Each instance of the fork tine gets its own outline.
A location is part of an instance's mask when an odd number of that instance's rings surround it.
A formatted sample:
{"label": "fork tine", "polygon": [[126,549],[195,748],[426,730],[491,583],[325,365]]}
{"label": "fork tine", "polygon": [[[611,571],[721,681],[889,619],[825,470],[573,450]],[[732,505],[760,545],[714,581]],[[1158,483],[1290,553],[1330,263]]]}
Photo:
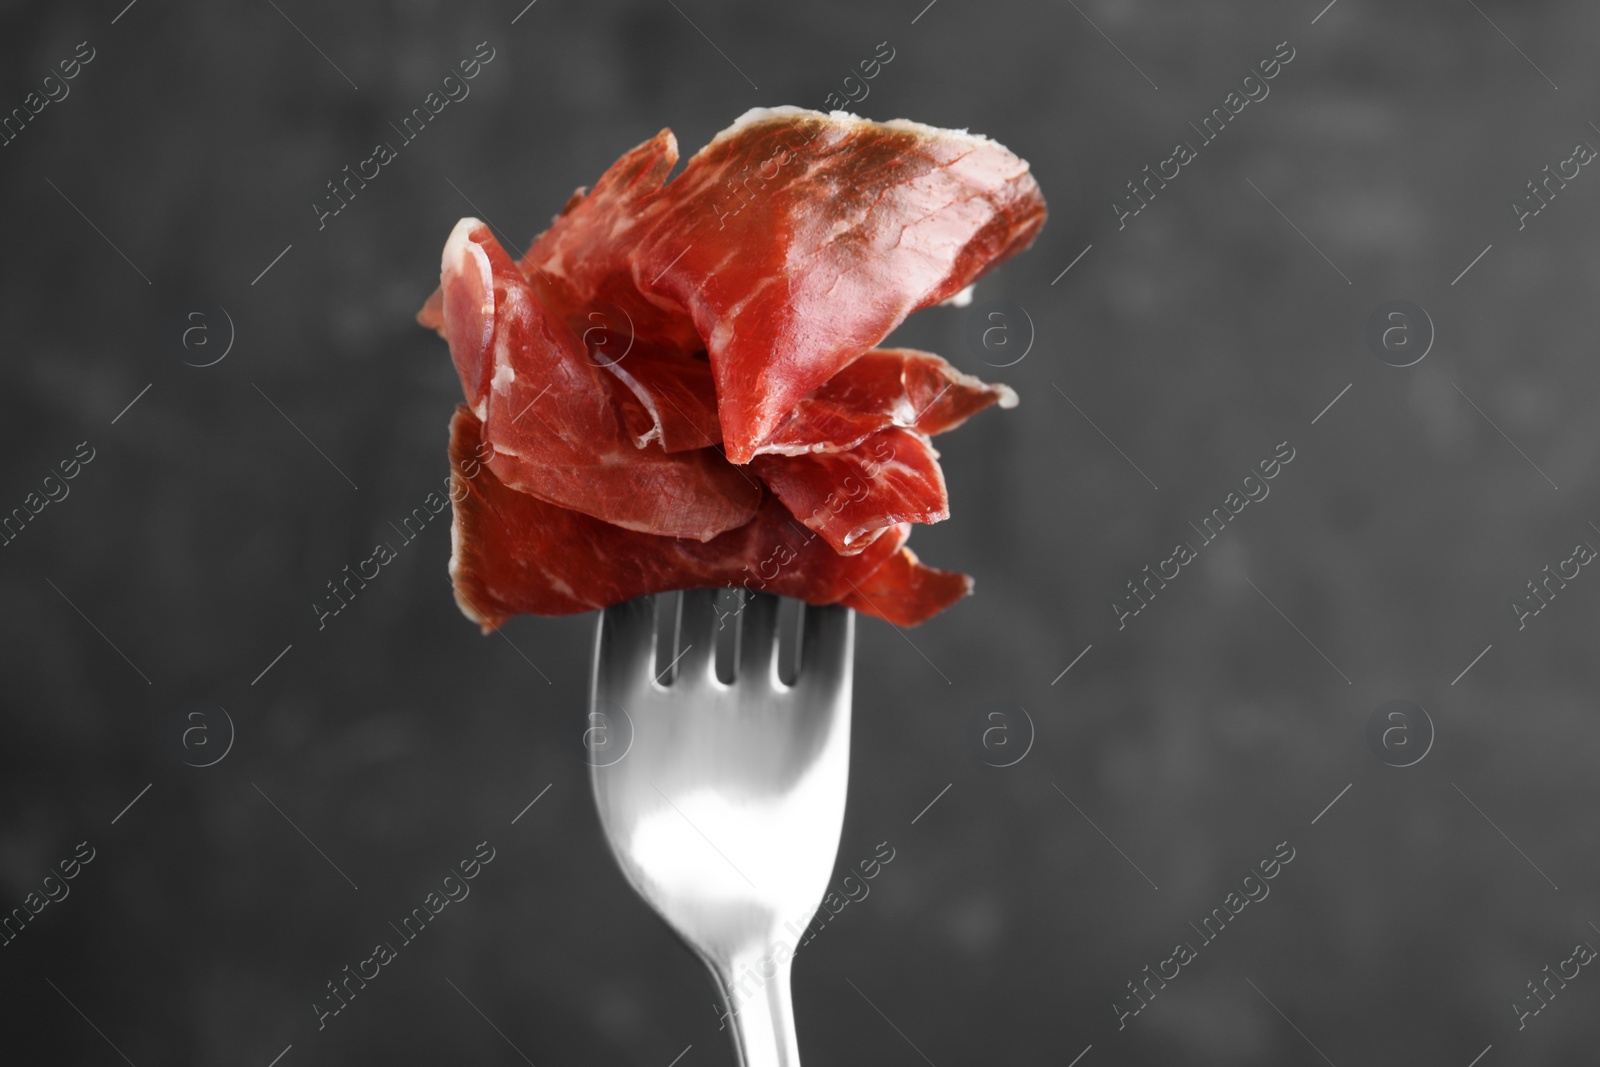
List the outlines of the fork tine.
{"label": "fork tine", "polygon": [[[598,629],[595,666],[597,686],[610,679],[625,679],[630,682],[640,676],[648,677],[654,674],[656,637],[654,624],[655,596],[647,595],[604,608]],[[599,671],[603,664],[607,673],[603,678]]]}
{"label": "fork tine", "polygon": [[677,662],[674,680],[714,678],[719,617],[716,611],[717,589],[685,589],[682,594],[679,610]]}
{"label": "fork tine", "polygon": [[801,661],[797,683],[830,678],[848,680],[853,661],[853,640],[855,616],[853,610],[838,604],[821,606],[806,604],[803,609],[804,617],[802,636]]}
{"label": "fork tine", "polygon": [[778,618],[780,602],[776,596],[746,591],[740,631],[737,676],[740,682],[774,681],[778,650]]}

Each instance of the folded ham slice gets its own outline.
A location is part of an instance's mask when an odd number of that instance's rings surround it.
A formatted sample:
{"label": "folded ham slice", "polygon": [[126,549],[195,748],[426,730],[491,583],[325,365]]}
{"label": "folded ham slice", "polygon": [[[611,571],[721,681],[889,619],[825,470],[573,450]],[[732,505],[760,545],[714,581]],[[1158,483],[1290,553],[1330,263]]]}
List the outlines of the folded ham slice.
{"label": "folded ham slice", "polygon": [[909,625],[927,618],[972,591],[973,583],[968,575],[925,566],[910,548],[902,546],[869,576],[866,581],[853,587],[851,593],[841,599],[841,603],[858,611],[880,617],[900,625]]}
{"label": "folded ham slice", "polygon": [[1017,406],[1016,394],[1008,386],[987,384],[960,372],[937,355],[910,349],[873,349],[863,354],[799,402],[758,450],[758,454],[844,451],[855,448],[875,432],[897,425],[929,436],[955,428],[978,411],[997,403],[1004,409]]}
{"label": "folded ham slice", "polygon": [[810,452],[792,456],[757,455],[750,467],[800,521],[823,536],[840,554],[858,553],[875,533],[902,522],[925,523],[941,522],[949,516],[946,488],[936,453],[925,436],[896,427],[876,431],[854,447],[844,451]]}
{"label": "folded ham slice", "polygon": [[628,424],[640,448],[654,441],[667,452],[719,446],[722,441],[710,364],[705,360],[663,349],[656,352],[642,351],[634,358],[605,363],[606,369],[625,385],[639,405],[644,421]]}
{"label": "folded ham slice", "polygon": [[747,112],[668,180],[679,154],[667,129],[626,154],[588,190],[580,189],[519,260],[513,260],[478,219],[462,219],[445,245],[439,287],[417,316],[447,340],[466,400],[452,421],[453,576],[462,610],[488,630],[515,613],[563,614],[591,610],[644,594],[682,588],[729,585],[851,607],[904,626],[919,623],[972,591],[968,576],[925,566],[905,545],[912,524],[949,516],[947,490],[930,439],[992,405],[1015,406],[1013,391],[969,377],[933,353],[876,347],[911,311],[961,295],[982,274],[1032,241],[1046,211],[1027,164],[988,138],[912,124],[780,108]]}
{"label": "folded ham slice", "polygon": [[[563,615],[593,610],[645,594],[695,587],[732,587],[795,597],[814,604],[835,603],[863,595],[883,604],[883,612],[861,604],[858,609],[910,626],[945,608],[970,590],[970,580],[898,558],[910,527],[899,524],[859,554],[844,557],[802,527],[778,500],[768,497],[751,522],[706,542],[641,534],[544,501],[503,484],[490,466],[474,463],[484,427],[465,405],[459,407],[451,425],[453,525],[450,571],[460,609],[488,632],[516,613]],[[888,561],[896,563],[895,576],[873,576]]]}
{"label": "folded ham slice", "polygon": [[665,182],[677,158],[676,140],[666,130],[619,160],[583,199],[575,199],[521,261],[574,300],[612,300],[638,317],[640,330],[690,348],[696,332],[711,356],[726,451],[731,462],[746,463],[800,400],[882,339],[912,311],[952,298],[985,272],[1029,244],[1045,221],[1045,204],[1025,162],[988,138],[901,121],[881,123],[787,107],[749,111],[687,162],[683,173]]}
{"label": "folded ham slice", "polygon": [[594,361],[567,322],[547,308],[482,222],[463,218],[446,243],[441,270],[443,328],[470,405],[485,425],[485,439],[494,449],[488,464],[507,486],[627,529],[704,541],[749,522],[763,495],[756,479],[727,463],[717,451],[706,447],[670,454],[657,445],[640,448],[625,428],[614,399],[618,380]]}

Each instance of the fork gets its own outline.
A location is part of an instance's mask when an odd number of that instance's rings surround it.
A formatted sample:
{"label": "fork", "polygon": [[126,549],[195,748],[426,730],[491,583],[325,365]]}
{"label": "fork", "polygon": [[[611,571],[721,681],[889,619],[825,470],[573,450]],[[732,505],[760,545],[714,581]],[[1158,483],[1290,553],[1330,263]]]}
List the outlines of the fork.
{"label": "fork", "polygon": [[778,597],[743,591],[735,681],[725,684],[716,677],[716,590],[683,591],[678,610],[676,675],[665,685],[656,674],[655,598],[646,596],[606,608],[599,621],[592,677],[590,723],[605,726],[603,746],[626,746],[597,760],[591,747],[591,780],[602,825],[617,862],[633,888],[706,963],[717,982],[742,1067],[800,1067],[789,980],[793,955],[826,890],[838,849],[846,799],[855,613],[844,606],[804,607],[800,667],[791,685],[779,680]]}

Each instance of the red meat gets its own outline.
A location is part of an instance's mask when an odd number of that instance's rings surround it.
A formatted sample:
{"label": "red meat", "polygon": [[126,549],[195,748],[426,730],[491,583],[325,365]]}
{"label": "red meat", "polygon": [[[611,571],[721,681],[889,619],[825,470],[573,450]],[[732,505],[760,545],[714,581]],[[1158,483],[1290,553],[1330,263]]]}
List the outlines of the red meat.
{"label": "red meat", "polygon": [[750,112],[698,153],[649,209],[651,217],[631,257],[633,281],[643,293],[687,307],[710,353],[727,456],[735,463],[746,462],[800,400],[883,338],[912,311],[952,297],[993,266],[1029,244],[1045,219],[1044,203],[1026,164],[994,141],[908,123],[874,123],[790,109]]}
{"label": "red meat", "polygon": [[854,448],[875,432],[894,426],[909,428],[930,436],[953,428],[980,410],[996,403],[1005,408],[1016,406],[1017,396],[1008,386],[987,384],[958,371],[939,356],[910,349],[873,349],[850,364],[797,404],[757,452],[787,454],[822,451],[839,451]]}
{"label": "red meat", "polygon": [[902,546],[860,584],[854,583],[850,594],[841,599],[841,603],[858,611],[874,615],[900,626],[914,626],[972,592],[973,580],[965,574],[929,567],[923,564],[909,547]]}
{"label": "red meat", "polygon": [[486,428],[485,438],[494,450],[488,464],[507,486],[630,530],[704,541],[751,520],[763,495],[756,479],[727,463],[714,448],[668,454],[658,446],[639,448],[627,433],[613,397],[616,379],[594,362],[567,323],[547,309],[483,223],[464,218],[447,241],[442,264],[443,324],[468,400]]}
{"label": "red meat", "polygon": [[945,486],[929,436],[952,428],[986,406],[1017,403],[1010,389],[977,381],[931,353],[874,347],[913,310],[945,300],[1031,241],[1044,221],[1045,206],[1025,163],[992,141],[957,131],[782,108],[749,112],[693,157],[674,180],[678,146],[667,129],[625,155],[588,191],[580,189],[516,263],[477,219],[462,219],[445,246],[440,286],[416,317],[446,339],[467,400],[452,422],[453,576],[462,610],[489,630],[514,613],[563,614],[591,610],[647,593],[703,586],[742,586],[825,604],[840,603],[901,625],[917,624],[971,591],[969,577],[925,566],[905,546],[911,522],[937,522],[950,514]]}
{"label": "red meat", "polygon": [[757,456],[749,466],[802,523],[821,534],[841,555],[859,552],[879,530],[902,522],[931,523],[945,520],[949,515],[945,483],[934,450],[925,436],[896,427],[878,431],[847,451]]}
{"label": "red meat", "polygon": [[992,267],[1028,245],[1044,222],[1046,207],[1025,162],[989,139],[905,122],[877,123],[790,108],[752,110],[693,157],[675,180],[664,183],[677,157],[676,141],[667,130],[621,158],[583,199],[575,198],[522,259],[523,268],[561,290],[574,307],[605,301],[626,308],[640,331],[689,351],[698,339],[710,353],[726,450],[731,462],[746,463],[800,400],[883,338],[912,311],[951,298]]}
{"label": "red meat", "polygon": [[[705,542],[637,533],[549,503],[504,485],[490,466],[474,462],[483,427],[465,405],[459,406],[451,426],[453,553],[450,569],[461,609],[488,632],[516,613],[563,615],[593,610],[645,594],[695,587],[740,587],[799,598],[815,604],[837,603],[858,589],[875,590],[868,578],[903,545],[910,528],[898,526],[857,556],[842,556],[797,525],[782,504],[768,496],[751,522]],[[908,588],[895,595],[880,593],[897,610],[920,603],[931,607],[923,617],[943,608]]]}
{"label": "red meat", "polygon": [[648,337],[660,346],[688,353],[706,348],[682,304],[647,293],[634,283],[630,257],[660,200],[662,187],[678,159],[677,141],[670,130],[665,130],[624,155],[603,174],[591,192],[579,187],[549,228],[535,240],[519,263],[526,274],[544,289],[547,301],[569,313],[604,307],[620,310],[634,335]]}
{"label": "red meat", "polygon": [[721,445],[721,432],[717,416],[716,399],[710,366],[706,360],[666,350],[651,351],[636,343],[624,358],[603,364],[623,384],[638,402],[637,410],[643,418],[631,417],[628,426],[640,448],[654,441],[668,453]]}

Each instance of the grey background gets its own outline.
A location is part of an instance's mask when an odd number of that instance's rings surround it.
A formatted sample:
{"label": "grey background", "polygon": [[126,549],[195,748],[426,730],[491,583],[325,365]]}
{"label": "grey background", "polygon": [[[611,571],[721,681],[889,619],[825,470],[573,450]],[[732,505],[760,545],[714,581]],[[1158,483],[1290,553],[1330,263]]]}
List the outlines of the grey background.
{"label": "grey background", "polygon": [[[1585,972],[1519,1033],[1511,1002],[1597,924],[1595,592],[1589,569],[1520,632],[1507,602],[1584,536],[1597,544],[1596,189],[1590,167],[1519,233],[1509,200],[1595,130],[1597,12],[1580,4],[1522,3],[1165,3],[614,3],[481,3],[110,3],[0,10],[0,107],[10,109],[85,38],[97,56],[0,156],[0,510],[9,511],[84,439],[97,457],[0,555],[0,905],[11,909],[82,839],[99,854],[0,957],[0,1041],[6,1062],[262,1064],[364,1063],[630,1063],[730,1064],[703,970],[627,889],[600,839],[578,742],[593,618],[520,618],[485,639],[452,606],[441,519],[320,633],[308,604],[445,477],[445,425],[459,392],[442,342],[412,324],[454,220],[475,213],[523,241],[622,151],[670,125],[687,155],[750,105],[818,105],[884,39],[897,50],[857,111],[983,131],[1030,160],[1053,213],[1037,245],[978,287],[1026,308],[1036,339],[1024,361],[991,374],[1023,397],[941,441],[955,519],[912,538],[924,560],[975,575],[977,595],[913,632],[862,623],[851,794],[838,875],[887,839],[897,857],[799,958],[799,1027],[809,1063],[1035,1063],[1128,1064],[1572,1064],[1593,1058],[1600,979]],[[308,1005],[485,838],[498,852],[473,887],[321,1033]],[[1285,439],[1297,457],[1200,559],[1120,632],[1110,602]],[[1153,203],[1119,232],[1109,202],[1286,39],[1297,58]],[[1112,1003],[1283,840],[1297,851],[1272,888],[1120,1032]],[[308,205],[484,39],[497,58],[321,233]],[[1368,312],[1397,297],[1427,308],[1439,339],[1416,367],[1386,367],[1364,345]],[[1419,765],[1388,767],[1366,746],[1367,716],[1391,698],[1428,708],[1438,739]],[[967,749],[968,715],[993,699],[1026,707],[1038,734],[1025,760],[996,770]],[[962,310],[931,309],[896,334],[983,374]],[[212,368],[173,341],[172,321],[210,303],[227,309],[237,342]],[[204,770],[178,740],[190,708],[222,706],[238,731],[228,757]]]}

